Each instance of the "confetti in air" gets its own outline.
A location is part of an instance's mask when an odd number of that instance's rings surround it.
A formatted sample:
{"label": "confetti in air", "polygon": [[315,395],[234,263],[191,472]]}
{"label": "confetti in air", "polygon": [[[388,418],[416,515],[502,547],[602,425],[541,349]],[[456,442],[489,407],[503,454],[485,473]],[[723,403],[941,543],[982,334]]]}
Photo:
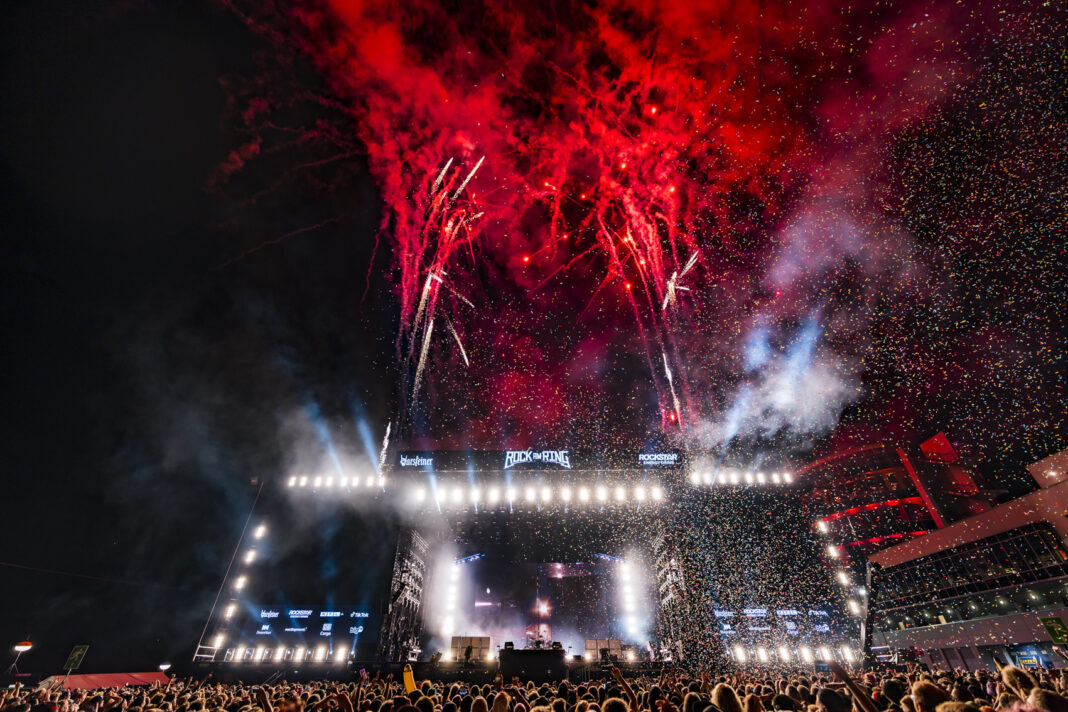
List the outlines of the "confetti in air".
{"label": "confetti in air", "polygon": [[[364,155],[383,202],[379,235],[390,247],[398,312],[397,357],[402,366],[401,411],[436,444],[469,446],[589,438],[613,447],[653,434],[704,448],[756,441],[782,447],[802,446],[841,427],[899,435],[945,427],[996,448],[1049,449],[1063,439],[1065,274],[1064,263],[1065,202],[1063,94],[1062,29],[1051,6],[925,1],[831,5],[780,1],[657,3],[640,0],[463,3],[308,0],[262,4],[228,0],[226,4],[273,45],[277,58],[254,80],[229,85],[253,147],[221,168],[218,182],[295,136],[339,158]],[[300,101],[311,107],[316,120],[277,129]],[[321,84],[301,84],[290,70],[294,62],[310,65]],[[1041,387],[1049,399],[1024,395]]]}

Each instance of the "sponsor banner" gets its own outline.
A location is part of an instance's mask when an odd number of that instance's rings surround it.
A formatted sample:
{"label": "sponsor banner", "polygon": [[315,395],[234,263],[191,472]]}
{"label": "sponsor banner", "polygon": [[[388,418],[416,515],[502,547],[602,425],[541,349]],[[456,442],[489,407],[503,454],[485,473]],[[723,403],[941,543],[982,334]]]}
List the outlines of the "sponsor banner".
{"label": "sponsor banner", "polygon": [[674,467],[680,465],[682,460],[680,452],[644,452],[638,454],[638,463],[642,468],[653,467]]}
{"label": "sponsor banner", "polygon": [[645,448],[641,450],[601,452],[572,447],[566,443],[548,443],[534,447],[495,450],[445,451],[398,451],[389,458],[388,467],[401,471],[466,471],[470,470],[487,472],[513,470],[635,470],[683,467],[687,460],[683,452],[670,449]]}
{"label": "sponsor banner", "polygon": [[377,623],[372,624],[372,614],[365,608],[309,607],[277,607],[260,606],[247,609],[246,618],[235,618],[235,625],[245,643],[254,640],[263,645],[316,646],[323,639],[337,640],[339,644],[350,644],[375,640],[377,632]]}
{"label": "sponsor banner", "polygon": [[505,451],[503,469],[509,469],[517,465],[528,464],[535,464],[547,466],[555,465],[565,469],[571,469],[569,450],[551,450],[537,451],[529,450]]}

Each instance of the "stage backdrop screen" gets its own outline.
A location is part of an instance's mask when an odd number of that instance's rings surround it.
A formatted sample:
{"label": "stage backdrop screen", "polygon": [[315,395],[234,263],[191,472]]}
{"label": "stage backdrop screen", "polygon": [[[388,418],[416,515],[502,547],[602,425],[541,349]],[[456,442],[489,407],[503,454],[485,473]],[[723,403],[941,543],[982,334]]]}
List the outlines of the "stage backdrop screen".
{"label": "stage backdrop screen", "polygon": [[343,648],[362,660],[374,658],[381,622],[381,612],[387,601],[399,526],[390,513],[352,506],[342,497],[303,496],[285,488],[258,505],[255,523],[266,528],[264,537],[247,541],[246,549],[255,551],[255,559],[241,570],[246,582],[239,594],[220,613],[233,606],[226,636],[228,648],[301,648],[312,652],[325,648],[330,655]]}
{"label": "stage backdrop screen", "polygon": [[359,642],[373,641],[377,636],[377,617],[365,608],[306,606],[252,606],[245,618],[241,637],[253,645],[294,647],[301,646],[312,649],[325,644],[330,650],[346,646],[350,651]]}

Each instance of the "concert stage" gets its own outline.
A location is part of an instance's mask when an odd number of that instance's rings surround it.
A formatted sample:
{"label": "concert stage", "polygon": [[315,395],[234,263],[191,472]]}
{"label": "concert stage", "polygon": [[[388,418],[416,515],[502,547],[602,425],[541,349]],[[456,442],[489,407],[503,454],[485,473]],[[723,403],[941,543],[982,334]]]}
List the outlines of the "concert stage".
{"label": "concert stage", "polygon": [[[856,633],[808,515],[797,506],[800,483],[786,468],[721,462],[709,455],[670,450],[600,453],[561,449],[454,452],[392,451],[380,468],[355,476],[299,474],[262,484],[193,660],[227,668],[272,668],[289,674],[344,677],[350,669],[394,671],[411,659],[422,675],[478,680],[500,670],[528,680],[599,673],[602,647],[621,665],[669,663],[688,667],[771,664],[813,658],[813,651],[841,650]],[[479,640],[467,665],[463,663],[465,646]],[[558,651],[526,650],[555,643]]]}

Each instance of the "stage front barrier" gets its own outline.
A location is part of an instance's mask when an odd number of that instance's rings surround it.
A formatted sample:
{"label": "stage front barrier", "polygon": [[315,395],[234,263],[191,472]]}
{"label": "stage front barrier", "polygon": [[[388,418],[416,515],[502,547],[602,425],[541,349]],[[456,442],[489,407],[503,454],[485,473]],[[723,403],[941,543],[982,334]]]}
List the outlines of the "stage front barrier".
{"label": "stage front barrier", "polygon": [[505,680],[511,680],[512,676],[524,681],[533,681],[537,684],[544,682],[553,682],[568,679],[568,669],[565,651],[561,650],[505,650],[500,651],[500,672]]}

